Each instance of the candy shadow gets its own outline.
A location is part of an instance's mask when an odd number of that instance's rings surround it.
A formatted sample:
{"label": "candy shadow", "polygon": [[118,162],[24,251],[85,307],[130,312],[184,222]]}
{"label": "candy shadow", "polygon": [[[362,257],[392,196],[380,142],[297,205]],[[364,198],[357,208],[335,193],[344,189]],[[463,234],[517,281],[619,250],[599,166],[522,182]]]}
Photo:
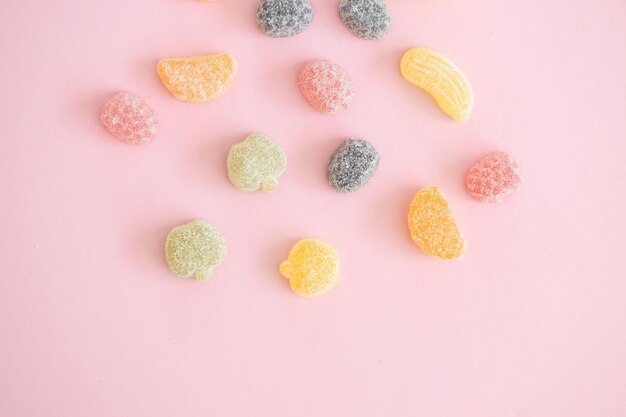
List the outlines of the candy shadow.
{"label": "candy shadow", "polygon": [[302,142],[299,147],[297,153],[292,151],[291,160],[294,161],[292,165],[298,169],[298,175],[301,175],[300,181],[304,185],[310,186],[320,190],[325,190],[333,191],[327,180],[327,170],[328,164],[333,153],[336,149],[346,138],[337,136],[331,136],[320,139],[316,138],[310,139],[306,138],[302,138]]}
{"label": "candy shadow", "polygon": [[166,260],[165,251],[165,242],[170,231],[175,227],[191,220],[186,218],[181,218],[177,221],[170,220],[156,223],[159,226],[155,226],[155,222],[146,227],[134,225],[132,226],[139,229],[134,239],[127,242],[132,246],[125,252],[129,254],[130,261],[139,269],[144,271],[151,270],[158,264],[159,270],[163,271],[166,277],[169,270]]}
{"label": "candy shadow", "polygon": [[396,82],[407,83],[407,86],[411,85],[403,77],[400,70],[400,65],[401,59],[404,54],[410,47],[402,48],[386,50],[381,50],[381,52],[375,55],[372,55],[370,65],[375,69],[380,68],[391,78]]}
{"label": "candy shadow", "polygon": [[301,237],[292,236],[294,237],[289,237],[279,238],[275,240],[270,244],[264,246],[260,257],[261,261],[260,266],[267,273],[263,275],[273,278],[271,280],[274,286],[279,287],[286,293],[291,293],[291,289],[289,284],[289,280],[281,275],[279,271],[280,264],[287,260],[288,255],[291,248]]}
{"label": "candy shadow", "polygon": [[191,174],[195,178],[201,178],[209,184],[215,184],[230,185],[227,170],[227,158],[231,147],[245,138],[248,133],[242,131],[241,133],[222,135],[210,138],[204,141],[199,148],[190,159],[194,161],[194,171],[198,171]]}
{"label": "candy shadow", "polygon": [[264,113],[272,120],[277,112],[282,115],[287,120],[298,118],[304,112],[312,110],[302,94],[297,83],[299,70],[304,63],[309,60],[303,59],[294,58],[294,62],[289,62],[282,59],[275,61],[264,70],[260,69],[255,77],[254,82],[258,84],[258,94],[262,97],[272,97],[271,104],[263,109],[255,109]]}
{"label": "candy shadow", "polygon": [[80,93],[71,99],[68,110],[69,115],[74,123],[78,123],[81,127],[85,127],[91,134],[95,131],[102,133],[102,138],[106,139],[108,134],[100,122],[100,118],[102,107],[106,101],[121,89],[111,89]]}
{"label": "candy shadow", "polygon": [[[147,100],[152,107],[154,105],[150,103],[158,103],[158,100],[176,100],[164,86],[158,75],[157,68],[157,64],[162,58],[166,58],[165,56],[149,54],[145,56],[139,57],[133,61],[133,70],[131,76],[134,83],[133,87],[129,91],[137,94]],[[154,108],[157,115],[165,114],[164,109]]]}
{"label": "candy shadow", "polygon": [[472,147],[476,149],[469,152],[461,149],[456,151],[452,150],[441,155],[442,160],[439,164],[439,168],[437,176],[442,186],[445,186],[444,193],[447,189],[465,194],[471,200],[478,201],[467,194],[466,189],[465,181],[467,174],[472,166],[482,158],[491,152],[494,152],[500,149],[497,145],[485,142],[477,141],[473,138],[465,137],[459,137],[459,141],[470,141],[476,144]]}
{"label": "candy shadow", "polygon": [[375,208],[371,210],[372,215],[371,224],[375,227],[380,230],[380,236],[385,236],[393,241],[393,245],[400,243],[405,247],[412,250],[414,245],[411,239],[408,227],[407,217],[412,199],[423,185],[407,185],[399,185],[390,189],[387,193],[383,194]]}

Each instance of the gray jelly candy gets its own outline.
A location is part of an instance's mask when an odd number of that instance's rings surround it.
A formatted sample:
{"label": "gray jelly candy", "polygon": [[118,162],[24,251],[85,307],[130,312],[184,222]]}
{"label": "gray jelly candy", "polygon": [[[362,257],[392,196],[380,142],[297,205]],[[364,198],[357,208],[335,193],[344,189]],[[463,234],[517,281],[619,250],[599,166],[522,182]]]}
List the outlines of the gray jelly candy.
{"label": "gray jelly candy", "polygon": [[388,8],[382,0],[340,0],[339,13],[341,19],[348,29],[355,35],[368,40],[374,40],[382,38],[389,30],[391,22],[391,16]]}
{"label": "gray jelly candy", "polygon": [[352,138],[343,142],[336,150],[333,154],[329,163],[327,172],[328,180],[335,190],[342,192],[353,192],[364,186],[372,176],[377,168],[380,157],[373,145],[366,141],[358,138]]}
{"label": "gray jelly candy", "polygon": [[261,0],[257,10],[257,22],[264,33],[274,37],[287,37],[295,35],[301,32],[307,28],[311,22],[313,17],[313,9],[310,0]]}

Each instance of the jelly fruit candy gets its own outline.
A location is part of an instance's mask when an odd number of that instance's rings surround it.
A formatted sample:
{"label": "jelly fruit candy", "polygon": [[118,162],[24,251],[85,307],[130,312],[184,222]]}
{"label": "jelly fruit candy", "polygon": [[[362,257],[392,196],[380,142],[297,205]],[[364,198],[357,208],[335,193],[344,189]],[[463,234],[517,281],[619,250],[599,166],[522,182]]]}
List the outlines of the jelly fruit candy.
{"label": "jelly fruit candy", "polygon": [[298,84],[302,93],[311,106],[316,110],[327,113],[336,113],[345,109],[353,98],[354,94],[352,82],[350,77],[346,71],[338,65],[326,60],[316,60],[305,64],[301,69],[298,76]]}
{"label": "jelly fruit candy", "polygon": [[467,243],[457,226],[445,196],[438,187],[427,187],[421,189],[416,195],[411,203],[408,220],[411,237],[415,244],[427,254],[442,259],[452,259],[462,257],[467,252]]}
{"label": "jelly fruit candy", "polygon": [[295,35],[303,31],[308,27],[312,20],[314,12],[310,0],[261,0],[257,10],[257,23],[263,32],[271,36],[281,38]]}
{"label": "jelly fruit candy", "polygon": [[335,249],[328,244],[322,241],[311,239],[304,239],[296,243],[292,248],[288,256],[288,260],[280,264],[280,272],[284,277],[288,278],[292,289],[296,294],[306,297],[313,297],[321,295],[332,289],[337,283],[339,279],[339,257]]}
{"label": "jelly fruit candy", "polygon": [[345,25],[354,35],[367,40],[376,40],[382,38],[389,30],[391,23],[391,16],[388,8],[383,0],[341,0],[339,7],[339,14],[342,21]]}
{"label": "jelly fruit candy", "polygon": [[214,55],[179,58],[170,58],[159,61],[157,68],[158,75],[166,88],[173,96],[179,100],[189,102],[202,102],[218,98],[228,90],[236,77],[237,63],[233,56],[223,53],[213,54]]}
{"label": "jelly fruit candy", "polygon": [[353,192],[357,190],[367,183],[374,173],[379,163],[379,155],[373,145],[364,140],[356,138],[352,138],[343,142],[336,150],[333,154],[329,163],[327,172],[328,180],[335,190],[341,192]]}
{"label": "jelly fruit candy", "polygon": [[126,92],[118,92],[104,103],[101,113],[101,124],[114,136],[124,142],[131,144],[143,144],[148,142],[155,136],[158,126],[157,118],[154,112],[146,102],[140,97],[132,93]]}
{"label": "jelly fruit candy", "polygon": [[469,171],[466,178],[466,184],[469,194],[482,201],[489,202],[495,202],[500,201],[518,190],[521,186],[522,180],[518,163],[509,155],[503,152],[496,152],[486,156],[476,163]]}
{"label": "jelly fruit candy", "polygon": [[406,80],[429,93],[436,101],[443,111],[457,121],[462,122],[468,119],[473,105],[473,92],[469,82],[460,69],[444,56],[432,50],[424,48],[414,48],[407,51],[401,59],[401,73]]}
{"label": "jelly fruit candy", "polygon": [[212,277],[214,268],[223,262],[227,253],[227,246],[224,238],[215,227],[203,220],[195,220],[180,226],[176,227],[168,234],[166,242],[166,260],[172,272],[181,277],[189,277],[194,276],[199,282]]}
{"label": "jelly fruit candy", "polygon": [[261,135],[253,133],[247,136],[245,140],[232,146],[229,152],[227,161],[228,175],[230,180],[234,186],[243,191],[252,192],[261,188],[264,192],[269,192],[273,191],[277,184],[278,178],[284,171],[286,167],[286,158],[284,153],[280,147],[269,138]]}

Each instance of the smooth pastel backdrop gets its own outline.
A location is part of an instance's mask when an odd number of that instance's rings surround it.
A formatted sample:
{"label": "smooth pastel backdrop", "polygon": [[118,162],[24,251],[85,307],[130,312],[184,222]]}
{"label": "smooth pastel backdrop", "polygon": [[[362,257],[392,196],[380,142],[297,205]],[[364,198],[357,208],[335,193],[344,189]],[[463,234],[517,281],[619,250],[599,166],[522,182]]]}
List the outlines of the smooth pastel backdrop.
{"label": "smooth pastel backdrop", "polygon": [[[390,34],[378,43],[360,40],[347,31],[337,17],[337,0],[314,0],[315,18],[307,31],[291,39],[272,39],[260,33],[255,23],[256,0],[226,0],[208,4],[190,0],[41,1],[3,0],[0,6],[0,59],[2,63],[0,182],[0,417],[316,416],[615,417],[626,416],[626,258],[625,254],[626,4],[623,0],[387,0],[394,18]],[[455,124],[440,111],[431,98],[402,79],[397,66],[403,51],[414,46],[429,46],[449,56],[465,71],[475,90],[475,108],[467,124]],[[233,89],[218,101],[193,105],[177,102],[163,89],[154,70],[158,58],[227,51],[237,58],[241,67]],[[410,242],[405,219],[410,201],[419,188],[434,183],[445,191],[470,247],[465,259],[444,262],[426,257]],[[200,217],[217,225],[229,242],[229,256],[212,281],[202,284],[172,276],[164,261],[164,239],[172,226]],[[273,195],[240,193],[228,183],[224,162],[230,146],[250,132],[264,132],[283,146],[290,164]],[[314,300],[296,297],[277,270],[292,244],[305,236],[332,242],[342,256],[342,280],[333,292]],[[298,67],[310,58],[326,58],[341,64],[353,77],[357,96],[346,111],[335,116],[316,113],[306,103],[295,85]],[[143,95],[161,117],[158,137],[147,146],[132,147],[113,139],[98,123],[102,101],[120,89]],[[495,149],[511,152],[524,168],[525,186],[502,204],[481,204],[466,195],[463,177],[474,161]],[[378,172],[366,187],[352,195],[336,194],[326,182],[324,168],[335,146],[351,135],[373,141],[383,157]]]}

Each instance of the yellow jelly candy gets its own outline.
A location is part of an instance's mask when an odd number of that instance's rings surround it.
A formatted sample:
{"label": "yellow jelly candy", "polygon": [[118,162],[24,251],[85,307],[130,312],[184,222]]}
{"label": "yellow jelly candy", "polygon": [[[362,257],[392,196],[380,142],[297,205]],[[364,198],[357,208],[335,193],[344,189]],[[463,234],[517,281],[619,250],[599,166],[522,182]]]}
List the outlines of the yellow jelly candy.
{"label": "yellow jelly candy", "polygon": [[193,276],[200,282],[213,276],[213,269],[225,260],[227,252],[227,246],[224,238],[215,227],[203,220],[195,220],[180,226],[176,227],[168,234],[166,242],[166,256],[167,262],[172,272],[181,277],[189,277]]}
{"label": "yellow jelly candy", "polygon": [[473,93],[470,83],[458,67],[452,63],[449,59],[435,51],[425,48],[414,48],[407,51],[401,59],[401,73],[405,79],[429,93],[436,101],[442,110],[457,121],[463,122],[469,118],[473,103]]}
{"label": "yellow jelly candy", "polygon": [[337,283],[339,279],[339,257],[335,249],[325,242],[313,239],[304,239],[296,243],[292,248],[289,254],[287,261],[281,263],[280,268],[280,274],[289,279],[292,290],[298,295],[308,297],[313,297],[321,295],[332,289]]}
{"label": "yellow jelly candy", "polygon": [[237,70],[237,63],[233,56],[223,53],[213,55],[179,58],[162,59],[157,66],[157,72],[162,82],[169,92],[179,100],[189,102],[201,102],[217,98],[224,94],[230,87],[235,78]]}
{"label": "yellow jelly candy", "polygon": [[442,259],[453,259],[463,256],[467,250],[467,243],[457,227],[445,196],[438,187],[427,187],[421,189],[416,195],[411,203],[408,220],[411,237],[415,244],[427,254]]}
{"label": "yellow jelly candy", "polygon": [[261,188],[264,192],[269,192],[273,191],[277,184],[278,178],[284,171],[286,167],[286,158],[284,153],[280,147],[270,139],[262,135],[253,133],[247,136],[245,140],[232,146],[229,152],[227,161],[228,175],[230,180],[234,186],[243,191],[252,192]]}

